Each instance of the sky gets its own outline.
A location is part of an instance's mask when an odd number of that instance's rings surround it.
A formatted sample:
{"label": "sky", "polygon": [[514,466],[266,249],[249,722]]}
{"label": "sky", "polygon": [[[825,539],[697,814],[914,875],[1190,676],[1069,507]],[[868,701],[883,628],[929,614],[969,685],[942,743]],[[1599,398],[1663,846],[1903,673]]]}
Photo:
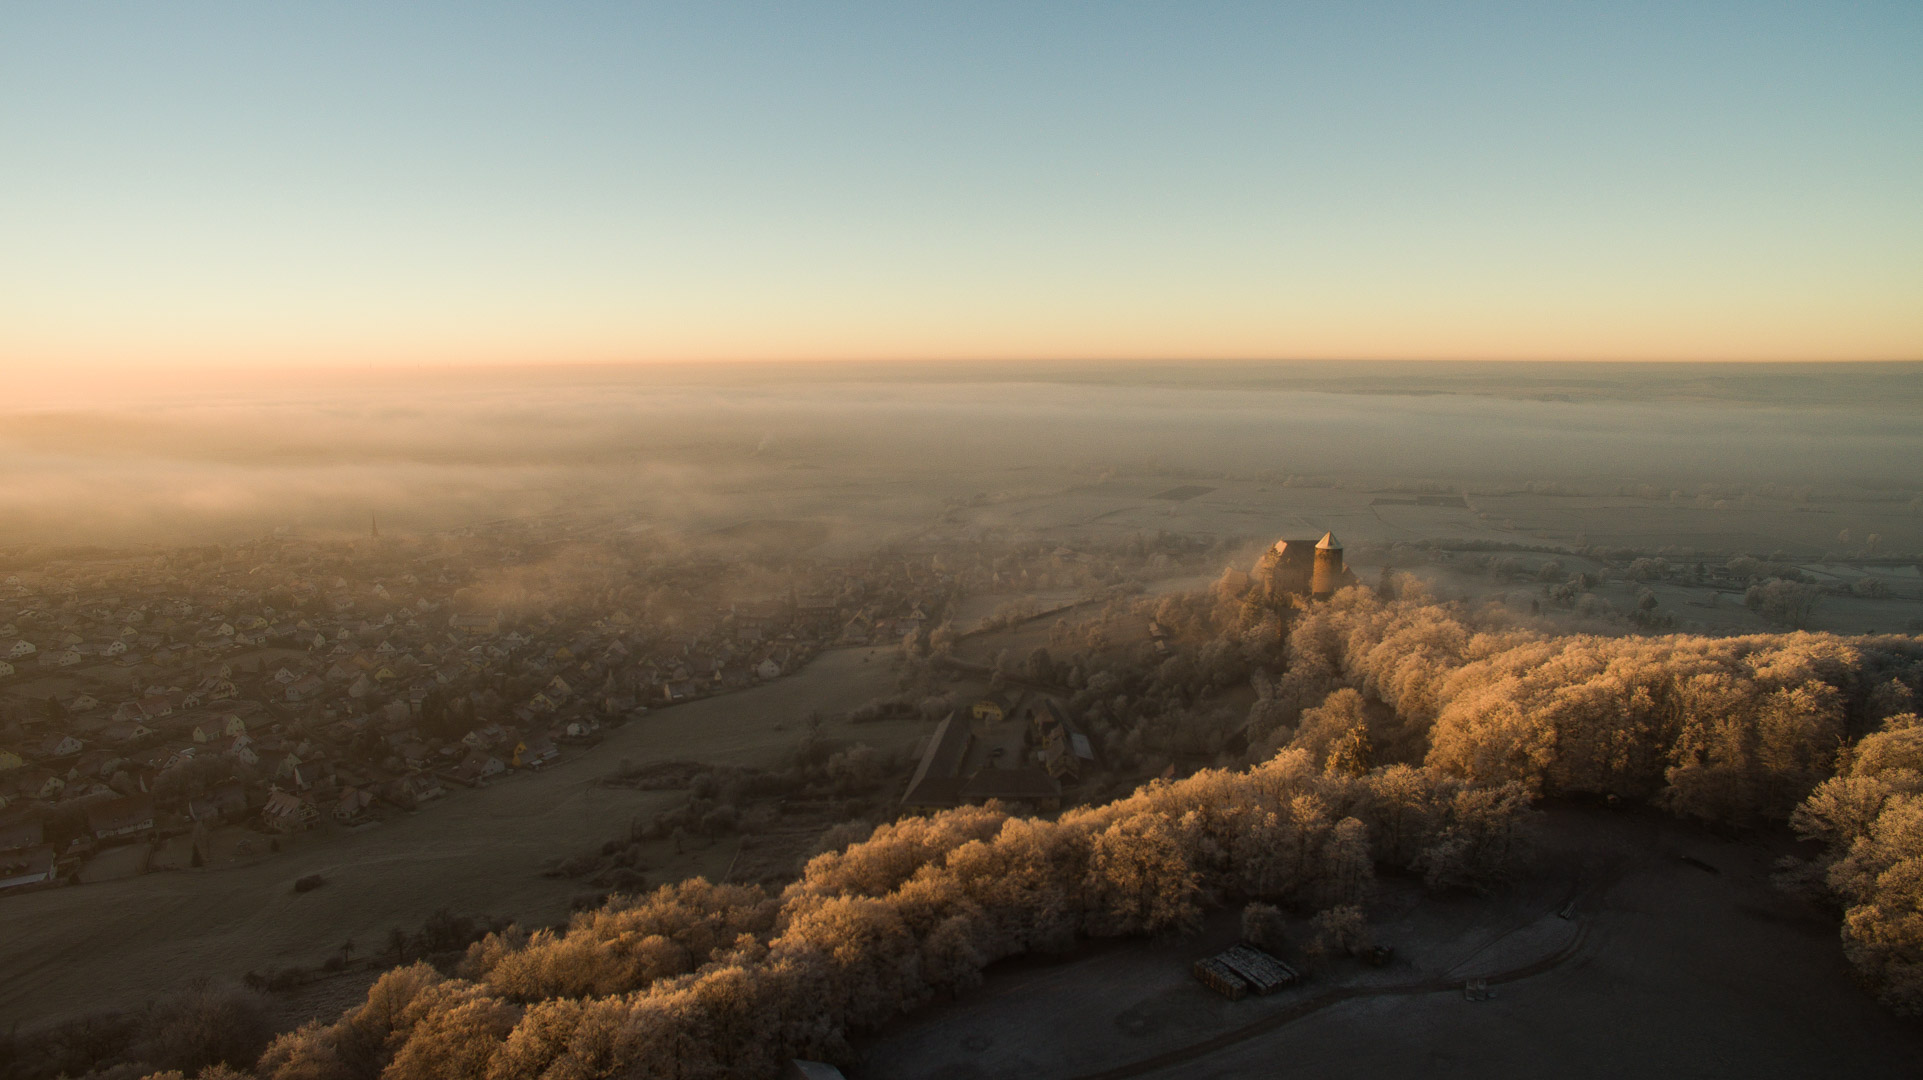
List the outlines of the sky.
{"label": "sky", "polygon": [[194,369],[688,360],[1471,359],[1877,360],[1923,358],[1923,8],[1919,3],[1303,4],[1261,3],[676,4],[21,3],[0,6],[0,371],[17,378]]}

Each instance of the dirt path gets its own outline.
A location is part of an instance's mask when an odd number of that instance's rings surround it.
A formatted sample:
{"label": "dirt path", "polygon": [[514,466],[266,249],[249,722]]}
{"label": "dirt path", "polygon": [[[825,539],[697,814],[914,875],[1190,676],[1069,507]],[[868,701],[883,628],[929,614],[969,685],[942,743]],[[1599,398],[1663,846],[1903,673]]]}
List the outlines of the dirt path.
{"label": "dirt path", "polygon": [[[1339,1003],[1368,998],[1419,995],[1462,990],[1466,977],[1447,973],[1436,977],[1404,984],[1340,987],[1296,1003],[1283,1010],[1214,1037],[1107,1070],[1075,1076],[1072,1080],[1114,1080],[1145,1075],[1202,1058],[1253,1038],[1268,1034],[1290,1023]],[[1513,982],[1546,973],[1579,954],[1589,937],[1587,921],[1577,921],[1569,941],[1557,950],[1534,961],[1496,973],[1475,976],[1490,985]]]}

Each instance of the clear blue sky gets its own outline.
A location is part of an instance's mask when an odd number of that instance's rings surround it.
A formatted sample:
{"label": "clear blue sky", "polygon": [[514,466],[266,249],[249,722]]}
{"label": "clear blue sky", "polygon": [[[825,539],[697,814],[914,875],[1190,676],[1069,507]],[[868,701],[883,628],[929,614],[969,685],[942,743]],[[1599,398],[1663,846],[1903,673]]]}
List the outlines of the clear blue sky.
{"label": "clear blue sky", "polygon": [[755,357],[1231,356],[1897,358],[1923,357],[1923,2],[1873,4],[781,4],[10,4],[0,9],[0,366],[347,363]]}

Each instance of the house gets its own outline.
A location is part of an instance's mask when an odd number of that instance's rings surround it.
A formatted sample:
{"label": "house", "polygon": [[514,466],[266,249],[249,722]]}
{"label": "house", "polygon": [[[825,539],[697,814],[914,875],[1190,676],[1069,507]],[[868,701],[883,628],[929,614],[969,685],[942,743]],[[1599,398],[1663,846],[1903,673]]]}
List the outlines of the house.
{"label": "house", "polygon": [[71,781],[84,777],[110,777],[116,771],[127,763],[128,759],[116,751],[96,750],[83,753],[69,770],[67,778]]}
{"label": "house", "polygon": [[757,677],[764,680],[771,680],[779,677],[782,672],[781,665],[771,658],[766,658],[759,662],[753,670]]}
{"label": "house", "polygon": [[342,791],[331,812],[335,819],[344,823],[351,823],[364,819],[375,798],[371,792],[363,788],[349,786]]}
{"label": "house", "polygon": [[30,799],[51,800],[58,798],[67,786],[65,780],[53,773],[42,770],[23,772],[15,781],[15,789],[21,797]]}
{"label": "house", "polygon": [[25,767],[25,761],[19,754],[4,748],[0,748],[0,772],[7,772]]}
{"label": "house", "polygon": [[219,753],[247,765],[256,765],[260,760],[249,736],[243,734],[213,745],[213,749]]}
{"label": "house", "polygon": [[76,649],[68,648],[41,655],[40,661],[43,666],[62,667],[70,667],[79,664],[83,658]]}
{"label": "house", "polygon": [[1032,728],[1042,747],[1040,757],[1044,767],[1051,776],[1061,781],[1071,781],[1079,777],[1084,767],[1094,763],[1095,758],[1091,742],[1053,701],[1046,698],[1036,698],[1024,704],[1023,711],[1028,715]]}
{"label": "house", "polygon": [[194,724],[191,734],[193,741],[200,743],[213,742],[227,737],[244,736],[247,730],[245,723],[236,713],[224,713],[201,718]]}
{"label": "house", "polygon": [[155,823],[154,799],[149,795],[137,794],[96,803],[88,807],[87,816],[89,830],[99,841],[136,835],[153,830]]}
{"label": "house", "polygon": [[405,764],[409,768],[418,769],[423,767],[432,759],[433,751],[427,744],[407,734],[403,734],[396,736],[400,741],[393,743],[393,751]]}
{"label": "house", "polygon": [[54,880],[55,852],[51,847],[41,846],[0,854],[0,890],[47,884]]}
{"label": "house", "polygon": [[452,629],[460,632],[490,634],[498,631],[498,620],[497,616],[456,614],[451,616],[448,625]]}
{"label": "house", "polygon": [[231,781],[219,785],[205,794],[191,800],[188,807],[189,815],[194,821],[209,824],[216,824],[239,821],[245,816],[247,809],[247,800],[244,786],[239,781]]}
{"label": "house", "polygon": [[113,743],[129,743],[153,735],[153,730],[136,721],[116,721],[103,726],[98,732],[101,739]]}
{"label": "house", "polygon": [[277,787],[270,790],[267,801],[261,812],[263,824],[273,832],[290,833],[311,828],[321,820],[320,813],[311,801],[301,796],[281,790]]}
{"label": "house", "polygon": [[431,773],[418,772],[389,782],[383,790],[383,796],[393,803],[406,809],[411,809],[419,804],[443,797],[447,793],[439,778]]}
{"label": "house", "polygon": [[498,723],[488,723],[469,731],[461,740],[464,745],[475,750],[487,750],[505,743],[509,738],[509,732]]}
{"label": "house", "polygon": [[538,769],[558,759],[559,755],[558,749],[552,739],[546,736],[532,736],[517,744],[512,763],[514,767]]}
{"label": "house", "polygon": [[276,781],[292,782],[298,789],[308,787],[308,778],[302,771],[303,760],[299,755],[291,751],[275,751],[264,753],[258,753],[260,771]]}
{"label": "house", "polygon": [[0,677],[15,675],[15,668],[13,664],[5,660],[0,660]]}
{"label": "house", "polygon": [[50,736],[37,746],[35,755],[40,761],[58,759],[78,755],[84,748],[83,744],[71,735],[61,734]]}
{"label": "house", "polygon": [[446,774],[449,779],[470,787],[479,786],[487,780],[506,771],[506,766],[499,758],[481,751],[475,751]]}
{"label": "house", "polygon": [[326,692],[326,685],[321,679],[310,674],[298,680],[286,688],[285,694],[288,701],[296,703],[311,700]]}
{"label": "house", "polygon": [[37,652],[37,647],[27,640],[21,639],[13,643],[6,650],[4,654],[7,659],[16,660],[32,655]]}

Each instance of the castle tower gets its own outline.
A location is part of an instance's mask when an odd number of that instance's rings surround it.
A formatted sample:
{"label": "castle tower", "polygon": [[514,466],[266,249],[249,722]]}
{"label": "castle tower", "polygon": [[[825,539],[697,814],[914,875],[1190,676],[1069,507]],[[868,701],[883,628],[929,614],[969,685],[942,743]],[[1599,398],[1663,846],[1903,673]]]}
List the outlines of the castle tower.
{"label": "castle tower", "polygon": [[1327,532],[1316,545],[1314,550],[1311,595],[1318,598],[1328,597],[1342,585],[1344,578],[1343,548],[1331,532]]}

